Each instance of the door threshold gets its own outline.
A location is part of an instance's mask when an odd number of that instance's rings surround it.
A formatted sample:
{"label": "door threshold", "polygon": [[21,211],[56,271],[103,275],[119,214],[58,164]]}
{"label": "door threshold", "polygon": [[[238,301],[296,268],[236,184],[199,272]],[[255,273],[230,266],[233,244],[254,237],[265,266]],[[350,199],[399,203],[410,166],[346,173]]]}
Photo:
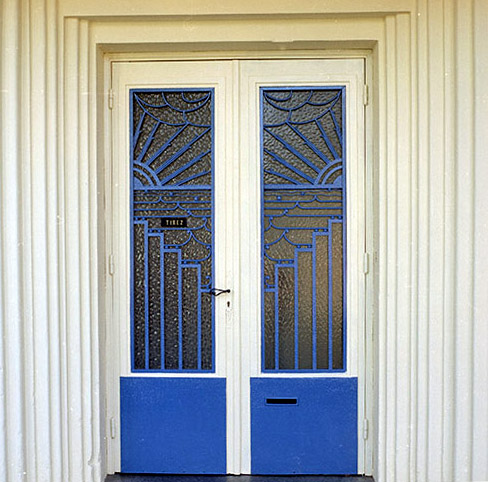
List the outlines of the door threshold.
{"label": "door threshold", "polygon": [[261,475],[153,475],[121,474],[114,474],[106,477],[105,482],[279,482],[283,481],[294,482],[374,482],[374,478],[370,476],[352,475],[342,475],[340,476],[334,475],[269,475],[265,476]]}

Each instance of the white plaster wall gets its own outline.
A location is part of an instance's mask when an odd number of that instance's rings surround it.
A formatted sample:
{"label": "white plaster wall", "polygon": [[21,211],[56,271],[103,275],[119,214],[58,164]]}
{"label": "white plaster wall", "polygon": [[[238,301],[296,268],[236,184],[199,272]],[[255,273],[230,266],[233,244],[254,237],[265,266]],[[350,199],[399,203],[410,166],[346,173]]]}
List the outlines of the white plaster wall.
{"label": "white plaster wall", "polygon": [[[98,196],[104,159],[99,145],[102,116],[97,112],[97,48],[129,51],[149,41],[146,51],[199,40],[210,42],[252,42],[242,48],[258,48],[262,42],[301,40],[310,42],[374,48],[374,146],[377,252],[374,325],[375,371],[371,389],[375,403],[372,429],[373,471],[378,481],[488,481],[488,214],[488,51],[486,39],[488,4],[485,0],[331,0],[327,2],[268,0],[194,2],[190,1],[3,0],[0,6],[0,92],[0,223],[0,481],[56,482],[101,481],[104,474],[104,443],[103,380],[99,349],[103,334],[104,261],[100,241],[103,237],[103,197]],[[289,23],[298,13],[302,17],[292,29]]]}

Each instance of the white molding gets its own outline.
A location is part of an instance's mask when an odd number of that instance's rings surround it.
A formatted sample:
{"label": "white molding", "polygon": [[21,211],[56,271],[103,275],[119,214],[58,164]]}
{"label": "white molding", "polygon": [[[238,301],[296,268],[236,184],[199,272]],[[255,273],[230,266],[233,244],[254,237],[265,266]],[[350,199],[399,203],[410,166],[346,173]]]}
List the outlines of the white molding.
{"label": "white molding", "polygon": [[[486,331],[482,322],[487,313],[484,221],[486,200],[484,88],[487,77],[483,30],[487,16],[483,0],[383,0],[314,2],[258,0],[248,2],[134,1],[5,0],[1,6],[1,114],[0,219],[0,301],[1,305],[0,378],[0,479],[5,480],[101,481],[104,473],[103,426],[104,353],[98,351],[104,337],[105,301],[103,212],[105,203],[100,188],[105,150],[102,140],[108,129],[100,91],[97,104],[93,98],[106,77],[103,53],[130,58],[136,49],[151,57],[199,49],[195,56],[239,55],[246,51],[279,55],[279,51],[322,49],[373,49],[373,183],[378,196],[371,202],[376,213],[376,245],[380,248],[368,299],[374,306],[375,323],[370,328],[377,343],[374,355],[374,423],[370,434],[376,480],[448,481],[462,476],[488,480],[486,393]],[[464,98],[465,84],[474,85],[475,92]],[[75,74],[84,71],[88,76],[79,83]],[[50,363],[41,349],[47,340]],[[50,433],[50,450],[42,445]],[[76,176],[80,169],[85,170],[83,181]],[[89,151],[80,156],[85,141]],[[44,69],[46,77],[36,82]]]}
{"label": "white molding", "polygon": [[473,19],[474,43],[474,66],[476,74],[474,81],[474,151],[475,164],[474,169],[473,197],[475,226],[474,247],[474,315],[473,338],[474,342],[473,355],[473,375],[475,394],[473,401],[473,438],[474,442],[472,455],[473,465],[472,479],[477,480],[483,480],[488,472],[488,413],[486,402],[488,395],[488,352],[478,340],[488,340],[488,325],[485,321],[488,310],[488,258],[486,254],[488,243],[488,231],[486,227],[486,214],[488,210],[488,165],[485,161],[488,153],[488,138],[485,134],[488,116],[487,92],[484,88],[485,81],[488,77],[488,51],[485,38],[483,34],[484,28],[488,21],[488,2],[477,0],[474,5]]}
{"label": "white molding", "polygon": [[263,16],[278,18],[326,16],[325,17],[340,15],[355,17],[360,17],[364,14],[382,16],[393,14],[415,11],[415,0],[362,0],[359,6],[356,0],[330,0],[326,3],[321,4],[298,2],[294,0],[250,0],[244,5],[238,2],[222,2],[218,0],[210,0],[203,4],[196,4],[190,0],[173,0],[165,1],[163,5],[157,0],[147,0],[141,5],[135,4],[129,0],[118,1],[117,8],[116,13],[109,2],[101,3],[96,0],[87,0],[81,5],[74,0],[63,0],[60,6],[61,14],[66,17],[95,18],[112,18],[116,16],[152,20],[188,18],[190,12],[191,16],[196,18],[217,17],[222,19],[231,18]]}
{"label": "white molding", "polygon": [[20,478],[25,469],[26,455],[24,446],[25,442],[25,429],[24,410],[26,403],[23,383],[24,383],[23,323],[22,292],[22,208],[20,203],[21,183],[21,144],[20,111],[19,106],[21,98],[20,77],[21,62],[18,53],[21,47],[21,35],[22,22],[20,4],[14,0],[5,0],[0,7],[1,20],[0,29],[1,53],[0,60],[1,99],[0,176],[0,304],[0,398],[1,402],[0,419],[1,440],[0,445],[0,477],[9,482]]}

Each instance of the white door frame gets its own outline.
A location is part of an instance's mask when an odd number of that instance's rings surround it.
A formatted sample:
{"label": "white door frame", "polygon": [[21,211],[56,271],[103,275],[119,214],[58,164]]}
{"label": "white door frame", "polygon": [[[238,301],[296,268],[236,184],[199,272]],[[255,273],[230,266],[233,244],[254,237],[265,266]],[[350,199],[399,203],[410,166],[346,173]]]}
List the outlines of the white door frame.
{"label": "white door frame", "polygon": [[[228,364],[234,363],[233,367],[228,366],[232,370],[238,370],[238,358],[234,355],[239,352],[239,347],[235,345],[236,336],[229,333],[235,330],[237,325],[231,323],[234,316],[233,309],[238,303],[247,308],[252,307],[253,313],[259,315],[259,307],[255,304],[250,303],[251,300],[260,300],[260,282],[255,286],[250,286],[242,300],[237,300],[234,295],[224,300],[222,296],[220,309],[216,310],[221,312],[217,316],[225,317],[225,325],[228,332],[227,338],[227,342],[233,355],[228,357]],[[372,388],[366,392],[367,381],[372,375],[372,373],[367,373],[366,366],[366,360],[371,358],[372,346],[365,347],[360,343],[362,353],[359,355],[365,361],[363,373],[358,373],[359,377],[359,399],[361,403],[358,406],[358,421],[368,418],[365,413],[367,405],[369,414],[372,409]],[[240,434],[239,425],[239,420],[229,421],[236,425],[228,431],[228,435],[233,434],[233,441],[231,436],[228,439],[228,444],[234,445],[241,442],[241,437],[243,437],[244,452],[244,464],[241,464],[238,456],[234,459],[228,455],[228,471],[232,473],[239,473],[241,469],[236,468],[241,466],[244,473],[249,473],[250,466],[247,470],[245,459],[249,462],[250,458],[246,451],[250,449],[250,443],[249,434]],[[118,378],[120,373],[119,369],[116,370],[108,365],[107,368],[107,414],[108,418],[116,421],[119,419],[116,407],[113,404],[118,405],[118,399],[116,394],[118,394]],[[120,464],[119,456],[120,452],[120,448],[114,448],[118,443],[119,431],[115,429],[114,432],[115,437],[114,442],[108,441],[108,473],[119,470]],[[363,430],[358,427],[359,453],[358,468],[360,472],[366,472],[369,464],[365,463],[365,459],[368,459],[365,452],[371,452],[371,448],[368,448],[368,444],[363,441]],[[247,347],[243,347],[242,352],[252,351],[256,349],[255,347],[259,345],[259,331],[254,326],[250,332],[242,332],[241,336],[245,344],[247,343]],[[113,206],[120,205],[119,201],[111,196],[113,182],[116,186],[118,182],[113,173],[105,177],[108,179],[106,188],[107,196],[111,201],[107,204],[111,205],[109,211],[114,214]],[[248,390],[248,376],[255,376],[259,374],[259,349],[258,352],[254,354],[256,359],[256,364],[249,368],[249,372],[243,377],[243,381],[241,389]],[[257,177],[247,176],[243,177],[249,180],[249,185],[245,188],[251,192],[255,191],[259,198],[259,188],[260,184]],[[233,193],[238,192],[239,188],[237,180],[237,175],[230,175],[231,180],[227,179],[224,182],[223,177],[219,182],[223,181],[223,185],[230,187]],[[363,261],[361,253],[348,253],[348,265],[350,266],[355,263],[362,266]],[[260,239],[260,233],[258,223],[252,223],[252,219],[259,221],[260,217],[260,213],[252,213],[250,219],[244,220],[248,223],[251,222],[251,230],[257,230],[257,239]],[[225,154],[228,158],[230,155],[233,159],[237,159],[238,146],[237,146],[239,139],[236,138],[227,144],[234,146],[234,152],[228,152]],[[252,151],[259,150],[259,146],[255,145],[250,149],[241,149],[240,157],[242,166],[248,166],[248,163],[242,155]],[[367,325],[367,320],[372,321],[371,309],[369,309],[365,315],[365,321],[361,329],[365,334],[370,330]],[[339,56],[344,59],[351,58],[359,58],[364,59],[368,56],[364,54],[358,56],[357,53],[343,53]],[[235,201],[232,205],[232,211],[226,215],[234,217],[240,216],[239,207]],[[245,233],[236,233],[230,232],[221,234],[228,239],[236,239],[236,234],[242,239]],[[113,348],[113,344],[107,342],[107,360],[119,359],[111,355],[115,353],[110,353]],[[115,253],[113,241],[114,239],[111,232],[107,237],[109,243],[108,252]],[[237,120],[243,124],[248,123],[251,117],[248,112],[241,114],[241,118]],[[252,263],[248,263],[240,257],[241,263],[241,267],[245,270],[254,269]],[[363,290],[360,299],[356,300],[356,304],[365,306],[365,290]],[[112,307],[110,307],[109,317],[113,320],[120,319],[120,314],[114,313]],[[232,250],[233,254],[228,253],[235,259],[236,253],[233,252],[238,248],[238,243],[225,243],[229,246],[233,246]],[[232,280],[233,284],[233,291],[238,292],[239,278]],[[362,84],[356,93],[357,97],[357,102],[361,103],[362,90]],[[372,183],[370,178],[372,171],[365,173],[366,177],[366,182],[370,187]],[[283,56],[288,59],[291,57],[295,59],[301,58],[303,61],[305,56],[294,55],[292,56]],[[234,409],[237,409],[241,402],[238,400],[233,400],[229,403],[234,403]],[[224,267],[221,279],[230,279]],[[237,174],[240,166],[235,163],[232,168]],[[233,62],[232,68],[237,71],[240,66],[235,62]],[[367,236],[372,237],[371,229],[365,230]],[[348,224],[352,221],[351,213],[348,212]],[[117,120],[114,115],[114,129],[117,129]],[[350,274],[348,272],[348,286],[350,286],[351,280]],[[366,206],[372,206],[372,200],[366,202]],[[267,55],[259,54],[258,57],[265,59]],[[118,299],[124,293],[120,293],[113,298]],[[115,263],[119,269],[119,262],[116,256]],[[115,151],[116,149],[112,139],[110,143]],[[368,196],[372,196],[371,190],[367,188]],[[127,293],[128,286],[125,286],[121,288]],[[371,337],[364,336],[365,340],[371,341]],[[239,86],[233,85],[231,89],[239,89]],[[238,95],[232,95],[236,103]],[[227,122],[235,122],[235,119],[227,119]],[[227,301],[231,302],[230,308],[227,308]],[[246,89],[250,86],[240,86],[241,89]],[[323,54],[319,55],[315,58],[324,58]],[[336,86],[341,81],[338,77],[336,82]],[[310,58],[310,52],[307,52],[306,58]],[[366,214],[371,220],[371,212]],[[109,335],[106,340],[114,340]],[[234,380],[238,382],[239,378],[234,376]],[[253,318],[260,319],[260,315]],[[368,157],[368,151],[364,154]],[[114,305],[120,305],[120,303],[114,303]],[[106,322],[110,325],[110,319]],[[234,112],[238,112],[234,107]],[[233,129],[234,133],[238,129]],[[259,155],[254,157],[259,159]],[[216,176],[220,175],[216,171]],[[245,235],[249,236],[248,231]],[[246,400],[245,395],[242,399]],[[245,414],[249,411],[244,410]],[[216,192],[216,201],[218,196]],[[256,255],[256,252],[250,256]],[[186,58],[183,54],[181,57]],[[351,193],[352,189],[347,192]],[[113,386],[116,379],[115,387]],[[348,295],[348,303],[350,298]],[[109,426],[113,425],[113,421]],[[117,170],[112,171],[117,173]],[[125,222],[129,221],[126,218]],[[258,277],[260,272],[257,272]],[[232,325],[235,328],[232,330]],[[233,56],[230,60],[236,56]],[[348,152],[351,152],[348,148]],[[256,275],[254,272],[254,278]],[[244,221],[242,224],[245,225]],[[237,94],[237,92],[232,93]]]}
{"label": "white door frame", "polygon": [[[347,320],[351,319],[351,328],[356,324],[352,322],[364,309],[364,280],[362,274],[362,254],[364,250],[364,240],[359,239],[365,231],[364,218],[359,214],[362,208],[360,200],[364,198],[364,145],[358,145],[357,139],[362,136],[363,112],[362,93],[363,79],[358,79],[358,71],[363,69],[362,60],[340,59],[327,59],[325,64],[317,60],[295,59],[275,60],[259,60],[242,63],[240,88],[242,104],[250,107],[240,112],[240,130],[248,135],[241,136],[240,159],[243,198],[256,199],[260,202],[251,203],[251,209],[241,209],[241,240],[252,239],[261,239],[261,172],[259,88],[263,86],[346,86],[346,142],[347,184],[346,188],[347,260],[347,297]],[[340,373],[261,373],[261,248],[259,244],[249,249],[243,244],[240,259],[242,280],[249,279],[250,283],[242,283],[241,304],[241,326],[242,354],[249,354],[250,364],[242,359],[242,384],[241,388],[242,418],[243,471],[250,474],[250,377],[293,378],[358,377],[358,355],[363,358],[363,341],[355,330],[347,330],[347,372]],[[361,408],[364,394],[360,393],[358,408],[358,421],[364,417]],[[363,451],[363,440],[358,432],[358,453]],[[358,319],[357,330],[363,330],[362,322]],[[354,268],[361,266],[361,276]],[[349,349],[356,346],[357,350]]]}

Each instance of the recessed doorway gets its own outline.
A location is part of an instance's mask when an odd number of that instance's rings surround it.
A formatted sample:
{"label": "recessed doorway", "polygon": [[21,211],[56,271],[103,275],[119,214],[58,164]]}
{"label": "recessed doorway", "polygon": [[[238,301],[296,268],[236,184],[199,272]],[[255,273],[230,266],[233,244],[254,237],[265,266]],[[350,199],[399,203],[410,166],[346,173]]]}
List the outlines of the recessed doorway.
{"label": "recessed doorway", "polygon": [[341,474],[358,473],[358,451],[362,449],[360,418],[365,402],[363,388],[365,314],[363,256],[365,249],[364,59],[289,60],[118,62],[113,63],[113,153],[111,194],[114,260],[112,317],[109,328],[110,374],[109,414],[115,428],[109,446],[114,471],[132,473]]}

